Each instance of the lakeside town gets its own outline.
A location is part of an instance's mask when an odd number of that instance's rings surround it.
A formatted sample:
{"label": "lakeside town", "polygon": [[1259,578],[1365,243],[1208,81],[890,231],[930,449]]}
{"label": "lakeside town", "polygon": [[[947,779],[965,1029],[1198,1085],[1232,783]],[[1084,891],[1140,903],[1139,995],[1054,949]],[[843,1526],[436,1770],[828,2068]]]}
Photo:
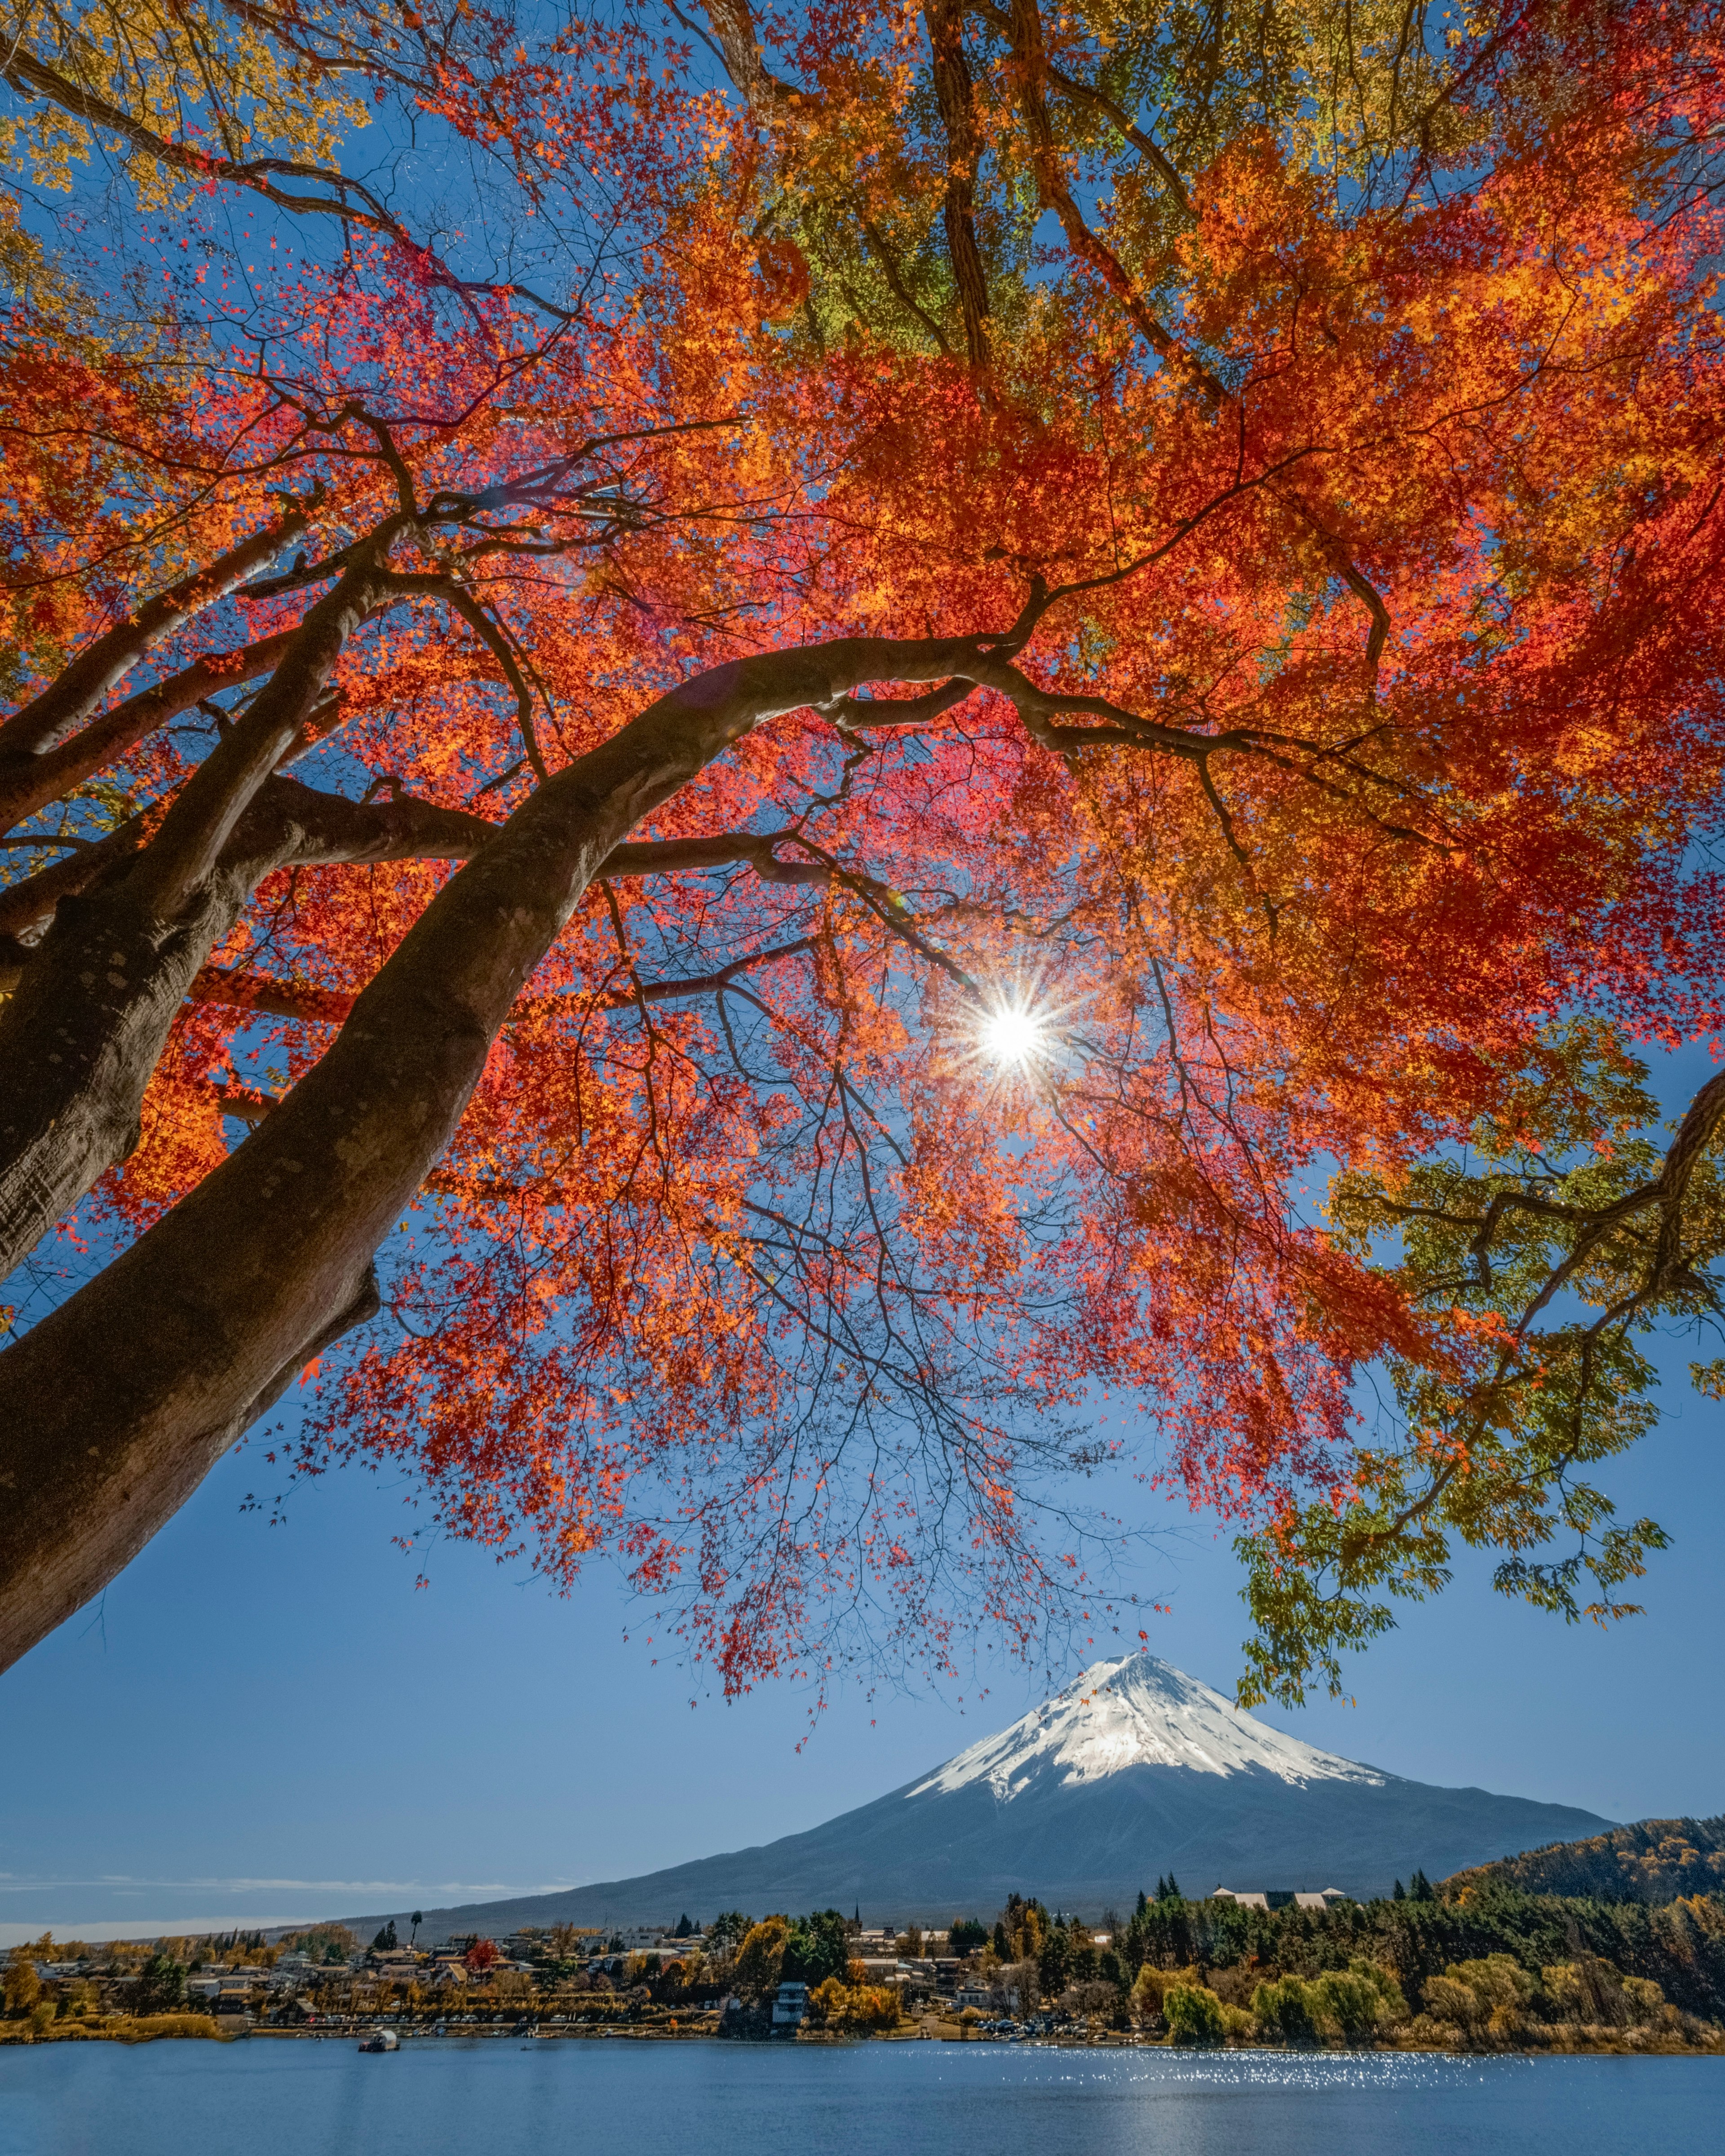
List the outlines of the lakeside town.
{"label": "lakeside town", "polygon": [[1166,1876],[1123,1919],[1111,1911],[1095,1925],[1014,1894],[993,1922],[956,1917],[945,1931],[865,1922],[834,1910],[753,1920],[742,1912],[612,1933],[564,1923],[420,1945],[418,1917],[380,1927],[368,1943],[344,1925],[95,1945],[44,1938],[13,1949],[6,1965],[0,2042],[259,2037],[356,2038],[388,2050],[405,2038],[598,2037],[820,2042],[859,2038],[1477,2051],[1725,2052],[1725,1901],[1702,1893],[1656,1907],[1521,1892],[1466,1880],[1435,1888],[1418,1872],[1389,1897],[1361,1903],[1340,1892],[1220,1888],[1195,1902]]}

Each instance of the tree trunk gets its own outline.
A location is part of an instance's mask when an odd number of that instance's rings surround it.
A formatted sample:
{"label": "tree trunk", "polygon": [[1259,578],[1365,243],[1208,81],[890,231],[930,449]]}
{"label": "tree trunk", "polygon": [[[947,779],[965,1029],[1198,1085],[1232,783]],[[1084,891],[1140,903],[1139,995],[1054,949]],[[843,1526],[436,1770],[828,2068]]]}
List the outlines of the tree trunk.
{"label": "tree trunk", "polygon": [[991,363],[987,328],[990,300],[975,226],[974,186],[981,146],[973,82],[964,44],[963,0],[933,0],[923,11],[931,44],[934,90],[949,155],[942,213],[947,251],[959,298],[970,368],[979,386],[985,388]]}
{"label": "tree trunk", "polygon": [[[151,838],[87,894],[64,903],[0,1020],[0,1277],[5,1278],[40,1238],[135,1142],[141,1101],[175,1013],[214,944],[230,931],[259,876],[277,863],[269,854],[225,875],[219,865],[258,792],[295,742],[354,629],[385,596],[383,560],[397,526],[395,519],[366,541],[358,561],[308,613],[253,706],[187,780]],[[61,679],[90,674],[85,654]]]}
{"label": "tree trunk", "polygon": [[805,706],[828,707],[865,681],[945,680],[981,662],[978,642],[851,639],[726,665],[682,685],[537,791],[444,888],[362,994],[331,1050],[244,1144],[116,1262],[0,1358],[0,1666],[5,1667],[102,1588],[188,1496],[218,1458],[318,1350],[367,1308],[373,1255],[449,1142],[510,1007],[612,850],[631,828],[764,718]]}
{"label": "tree trunk", "polygon": [[139,901],[131,876],[112,870],[96,889],[60,900],[49,935],[23,966],[18,988],[0,1014],[0,1280],[136,1144],[142,1099],[175,1019],[212,950],[227,937],[262,877],[287,863],[352,862],[400,858],[469,858],[497,828],[474,817],[414,801],[357,804],[278,777],[268,782],[240,822],[215,870],[166,924]]}

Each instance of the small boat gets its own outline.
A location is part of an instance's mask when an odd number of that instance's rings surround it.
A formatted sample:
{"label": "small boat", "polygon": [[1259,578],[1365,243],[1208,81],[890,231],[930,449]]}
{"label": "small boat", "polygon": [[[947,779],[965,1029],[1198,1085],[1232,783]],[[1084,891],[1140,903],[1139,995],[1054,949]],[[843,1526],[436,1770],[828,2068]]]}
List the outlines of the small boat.
{"label": "small boat", "polygon": [[377,2053],[394,2052],[399,2049],[398,2039],[393,2030],[380,2029],[371,2032],[360,2041],[357,2049],[363,2053]]}

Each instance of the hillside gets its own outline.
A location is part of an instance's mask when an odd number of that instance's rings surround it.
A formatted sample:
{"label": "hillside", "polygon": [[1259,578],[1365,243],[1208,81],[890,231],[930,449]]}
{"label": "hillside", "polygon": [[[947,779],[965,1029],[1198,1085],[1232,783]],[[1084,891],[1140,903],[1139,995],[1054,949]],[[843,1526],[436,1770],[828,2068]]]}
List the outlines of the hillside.
{"label": "hillside", "polygon": [[1603,1835],[1547,1845],[1459,1872],[1444,1881],[1440,1890],[1447,1899],[1459,1899],[1469,1890],[1507,1889],[1530,1894],[1660,1905],[1697,1894],[1725,1894],[1725,1815],[1707,1820],[1651,1820],[1613,1829]]}
{"label": "hillside", "polygon": [[[1172,1870],[1194,1895],[1231,1887],[1337,1888],[1366,1898],[1420,1868],[1435,1876],[1609,1825],[1586,1811],[1482,1791],[1422,1784],[1313,1748],[1240,1712],[1209,1686],[1142,1654],[1096,1664],[1061,1693],[922,1778],[808,1832],[623,1881],[429,1912],[421,1939],[560,1922],[607,1926],[673,1922],[680,1914],[861,1907],[869,1921],[938,1922],[999,1907],[1013,1891],[1037,1891],[1054,1907],[1091,1916],[1130,1902],[1161,1872]],[[399,1910],[347,1919],[365,1931]]]}

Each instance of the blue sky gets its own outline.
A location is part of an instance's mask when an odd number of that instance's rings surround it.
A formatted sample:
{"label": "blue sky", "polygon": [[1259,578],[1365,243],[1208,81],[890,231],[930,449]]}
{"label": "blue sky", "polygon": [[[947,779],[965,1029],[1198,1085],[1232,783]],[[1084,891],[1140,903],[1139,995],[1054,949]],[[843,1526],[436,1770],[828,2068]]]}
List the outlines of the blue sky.
{"label": "blue sky", "polygon": [[[466,1548],[434,1553],[429,1589],[414,1591],[414,1564],[391,1548],[402,1493],[362,1471],[334,1476],[297,1499],[284,1527],[239,1508],[257,1468],[243,1450],[223,1461],[189,1506],[106,1594],[0,1681],[0,1944],[51,1922],[59,1933],[341,1913],[614,1877],[802,1829],[894,1787],[1021,1712],[1038,1689],[1011,1666],[993,1668],[947,1697],[842,1695],[806,1745],[808,1700],[788,1688],[691,1707],[691,1679],[626,1631],[632,1612],[606,1573],[562,1601]],[[1410,1776],[1575,1803],[1615,1818],[1725,1810],[1725,1578],[1715,1556],[1725,1496],[1721,1408],[1671,1389],[1666,1427],[1612,1478],[1622,1502],[1665,1519],[1678,1539],[1646,1583],[1649,1615],[1611,1634],[1563,1626],[1493,1596],[1480,1564],[1353,1666],[1358,1702],[1266,1716],[1316,1743]],[[1244,1617],[1227,1540],[1159,1507],[1172,1536],[1147,1563],[1142,1584],[1172,1602],[1172,1615],[1153,1621],[1153,1650],[1226,1690],[1236,1673]],[[1678,1342],[1666,1359],[1678,1371],[1694,1350]]]}

